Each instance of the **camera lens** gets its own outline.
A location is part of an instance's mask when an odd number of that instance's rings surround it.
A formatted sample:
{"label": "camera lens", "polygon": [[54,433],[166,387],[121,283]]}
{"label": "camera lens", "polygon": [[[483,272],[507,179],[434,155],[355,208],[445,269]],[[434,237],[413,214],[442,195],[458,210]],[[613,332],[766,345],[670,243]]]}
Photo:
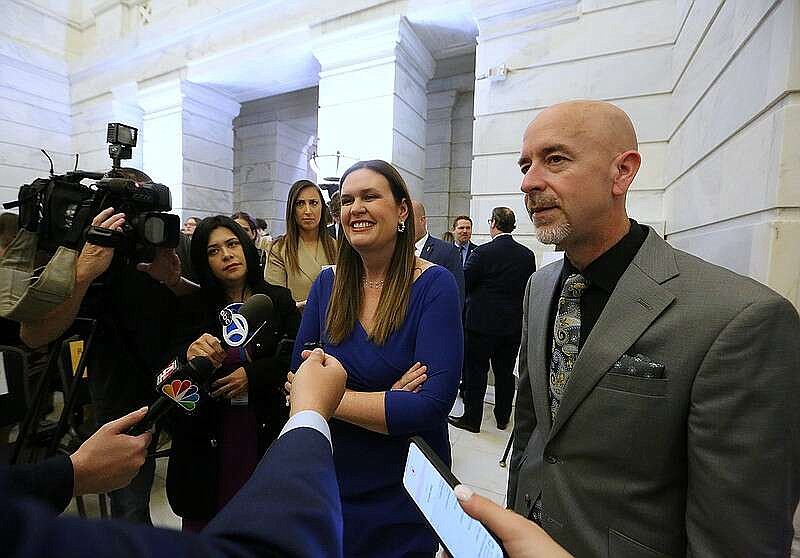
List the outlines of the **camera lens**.
{"label": "camera lens", "polygon": [[164,220],[159,215],[150,215],[145,218],[143,229],[143,235],[147,242],[155,245],[159,245],[165,242],[166,238],[166,229]]}

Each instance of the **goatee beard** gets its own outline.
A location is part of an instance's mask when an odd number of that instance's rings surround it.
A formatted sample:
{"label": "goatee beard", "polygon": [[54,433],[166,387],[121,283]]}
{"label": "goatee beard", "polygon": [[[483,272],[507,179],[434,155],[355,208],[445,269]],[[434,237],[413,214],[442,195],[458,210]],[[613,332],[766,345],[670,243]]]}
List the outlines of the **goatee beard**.
{"label": "goatee beard", "polygon": [[568,221],[561,223],[539,227],[535,227],[536,236],[539,241],[544,244],[552,244],[557,245],[562,243],[571,233],[571,225]]}

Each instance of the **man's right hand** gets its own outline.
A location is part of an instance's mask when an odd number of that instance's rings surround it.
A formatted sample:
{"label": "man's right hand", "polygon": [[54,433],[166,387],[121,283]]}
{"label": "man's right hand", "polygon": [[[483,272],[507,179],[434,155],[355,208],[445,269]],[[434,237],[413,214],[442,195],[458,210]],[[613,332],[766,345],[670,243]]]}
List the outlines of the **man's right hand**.
{"label": "man's right hand", "polygon": [[303,351],[302,356],[305,360],[295,374],[289,373],[286,387],[290,394],[291,409],[290,416],[304,410],[312,410],[317,412],[328,421],[338,407],[344,394],[347,375],[346,371],[338,360],[330,355],[326,355],[322,349],[318,348],[311,351]]}
{"label": "man's right hand", "polygon": [[89,438],[70,456],[74,471],[74,495],[90,494],[108,492],[128,485],[144,463],[152,436],[149,431],[137,436],[131,436],[125,433],[145,416],[147,408],[145,407],[101,426],[96,433]]}
{"label": "man's right hand", "polygon": [[[76,282],[80,284],[89,284],[107,270],[113,258],[114,248],[104,247],[86,242],[76,262]],[[125,213],[114,213],[114,207],[109,207],[98,214],[92,221],[93,226],[114,230],[120,230],[125,221]]]}

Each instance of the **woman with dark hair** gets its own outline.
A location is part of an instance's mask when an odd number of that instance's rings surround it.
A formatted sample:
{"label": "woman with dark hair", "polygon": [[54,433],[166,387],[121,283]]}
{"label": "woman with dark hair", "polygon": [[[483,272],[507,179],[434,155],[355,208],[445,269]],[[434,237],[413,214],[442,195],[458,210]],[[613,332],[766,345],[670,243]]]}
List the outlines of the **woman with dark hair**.
{"label": "woman with dark hair", "polygon": [[[167,495],[174,512],[183,518],[183,530],[199,531],[245,483],[268,446],[277,436],[288,417],[282,386],[288,367],[291,350],[290,342],[296,335],[300,317],[288,289],[264,282],[255,245],[236,222],[224,215],[204,219],[196,228],[191,243],[192,267],[201,289],[180,299],[187,312],[186,323],[202,325],[194,331],[204,332],[187,348],[186,357],[206,356],[219,368],[211,388],[213,398],[198,407],[195,417],[175,414],[172,448],[167,477]],[[221,309],[227,307],[236,310],[241,303],[256,293],[266,294],[272,300],[274,311],[268,322],[245,347],[224,350],[218,338],[221,327],[217,317]]]}
{"label": "woman with dark hair", "polygon": [[286,234],[277,238],[273,243],[269,252],[266,269],[266,281],[289,288],[300,309],[304,306],[311,285],[323,267],[334,263],[336,256],[336,241],[327,233],[327,225],[330,220],[329,212],[318,186],[309,180],[299,180],[293,184],[289,192],[286,210]]}
{"label": "woman with dark hair", "polygon": [[438,543],[401,485],[410,436],[421,435],[447,464],[451,463],[447,416],[455,400],[462,362],[463,344],[458,288],[450,271],[414,256],[414,217],[410,195],[399,172],[387,162],[376,160],[357,162],[341,178],[341,236],[336,268],[323,270],[310,291],[294,350],[293,371],[309,353],[302,350],[307,342],[320,343],[328,359],[341,364],[348,374],[347,390],[331,424],[344,521],[344,554],[348,556],[434,556]]}

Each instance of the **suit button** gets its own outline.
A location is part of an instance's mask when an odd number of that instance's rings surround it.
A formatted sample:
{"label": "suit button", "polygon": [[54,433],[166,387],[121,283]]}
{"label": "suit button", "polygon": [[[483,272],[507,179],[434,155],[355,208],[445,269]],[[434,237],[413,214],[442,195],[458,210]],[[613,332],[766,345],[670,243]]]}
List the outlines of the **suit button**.
{"label": "suit button", "polygon": [[544,458],[546,462],[550,464],[554,464],[558,463],[558,459],[556,456],[550,455],[545,455]]}

